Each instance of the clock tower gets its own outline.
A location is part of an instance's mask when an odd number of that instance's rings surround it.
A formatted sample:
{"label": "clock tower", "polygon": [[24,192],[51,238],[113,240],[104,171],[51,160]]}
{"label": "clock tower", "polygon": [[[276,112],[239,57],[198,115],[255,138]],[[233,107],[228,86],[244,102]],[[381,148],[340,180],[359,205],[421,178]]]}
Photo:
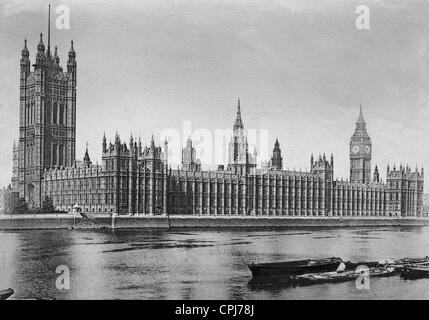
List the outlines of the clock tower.
{"label": "clock tower", "polygon": [[362,104],[360,107],[360,113],[356,125],[355,131],[350,141],[350,181],[356,183],[369,183],[371,180],[371,158],[372,146],[371,139],[368,134],[366,130],[366,125],[365,121],[363,117],[362,108]]}

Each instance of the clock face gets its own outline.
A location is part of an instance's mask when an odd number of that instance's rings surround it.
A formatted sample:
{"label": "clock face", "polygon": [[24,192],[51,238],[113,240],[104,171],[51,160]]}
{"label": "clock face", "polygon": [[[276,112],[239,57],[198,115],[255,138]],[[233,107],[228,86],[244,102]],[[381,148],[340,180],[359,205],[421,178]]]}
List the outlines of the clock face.
{"label": "clock face", "polygon": [[368,154],[370,153],[370,146],[366,145],[368,146],[365,146],[365,153]]}
{"label": "clock face", "polygon": [[354,145],[351,150],[353,154],[357,154],[359,152],[360,148],[358,145]]}

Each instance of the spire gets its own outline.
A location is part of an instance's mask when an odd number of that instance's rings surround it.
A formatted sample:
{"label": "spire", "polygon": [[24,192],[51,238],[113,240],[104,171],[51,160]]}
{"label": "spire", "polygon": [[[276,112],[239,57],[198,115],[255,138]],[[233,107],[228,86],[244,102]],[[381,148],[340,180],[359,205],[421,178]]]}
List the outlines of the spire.
{"label": "spire", "polygon": [[103,152],[107,152],[107,142],[105,132],[103,135],[102,146],[102,148]]}
{"label": "spire", "polygon": [[380,182],[379,172],[378,170],[378,166],[376,165],[374,170],[373,179],[374,182]]}
{"label": "spire", "polygon": [[142,153],[142,146],[141,137],[139,137],[138,140],[138,146],[137,144],[138,152],[137,150],[139,157]]}
{"label": "spire", "polygon": [[240,99],[238,99],[237,112],[236,118],[233,129],[235,132],[238,129],[243,129],[243,125],[241,117],[241,110],[240,103]]}
{"label": "spire", "polygon": [[151,145],[150,143],[151,148],[154,148],[155,146],[154,141],[154,137],[152,133],[151,141]]}
{"label": "spire", "polygon": [[364,130],[365,126],[365,123],[366,125],[363,115],[362,106],[362,102],[360,105],[360,110],[358,118],[356,123],[357,127],[358,129],[358,127],[362,127]]}
{"label": "spire", "polygon": [[47,56],[49,57],[51,56],[50,47],[50,9],[51,7],[49,3],[48,9],[49,7],[48,12],[48,39],[47,52]]}
{"label": "spire", "polygon": [[68,54],[69,60],[69,62],[74,62],[75,56],[76,58],[76,53],[75,53],[73,44],[74,44],[73,40],[71,40],[71,46]]}
{"label": "spire", "polygon": [[21,52],[22,57],[24,58],[24,57],[28,58],[29,56],[29,52],[27,46],[27,40],[25,37],[24,42],[24,47]]}
{"label": "spire", "polygon": [[130,142],[129,140],[130,149],[133,147],[134,141],[132,133],[130,135]]}
{"label": "spire", "polygon": [[120,145],[121,142],[120,139],[118,132],[116,132],[115,137],[115,144],[116,146]]}
{"label": "spire", "polygon": [[281,152],[278,140],[276,137],[276,142],[275,142],[273,151],[273,155],[271,159],[271,164],[274,169],[282,170],[283,166]]}
{"label": "spire", "polygon": [[40,33],[40,39],[39,43],[37,47],[37,49],[39,52],[40,53],[44,53],[45,51],[45,47],[43,41],[43,35],[44,34]]}
{"label": "spire", "polygon": [[90,159],[88,149],[88,141],[86,144],[86,150],[85,154],[84,159],[83,159],[85,163],[89,163],[90,161]]}
{"label": "spire", "polygon": [[369,138],[369,136],[366,130],[366,123],[363,116],[362,105],[361,103],[360,105],[360,110],[358,118],[356,122],[356,126],[355,131],[353,135],[353,137],[358,138]]}
{"label": "spire", "polygon": [[59,55],[58,57],[57,46],[55,46],[55,50],[54,55],[55,64],[59,66],[60,60]]}

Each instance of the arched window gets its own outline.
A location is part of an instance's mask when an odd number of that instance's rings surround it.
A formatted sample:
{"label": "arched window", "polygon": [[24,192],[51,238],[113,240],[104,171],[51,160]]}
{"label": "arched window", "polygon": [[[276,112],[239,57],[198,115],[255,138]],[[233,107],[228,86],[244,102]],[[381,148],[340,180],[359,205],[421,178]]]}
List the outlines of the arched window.
{"label": "arched window", "polygon": [[59,124],[62,125],[64,124],[64,107],[62,103],[60,106]]}
{"label": "arched window", "polygon": [[51,164],[51,150],[50,145],[47,145],[46,148],[45,159],[46,167],[49,167]]}
{"label": "arched window", "polygon": [[30,106],[28,103],[25,107],[25,125],[29,125],[30,113]]}
{"label": "arched window", "polygon": [[58,117],[57,103],[54,103],[53,110],[53,117],[52,122],[53,124],[57,124],[57,115]]}
{"label": "arched window", "polygon": [[33,122],[33,113],[34,105],[32,104],[30,104],[30,124],[34,123]]}
{"label": "arched window", "polygon": [[55,144],[53,144],[52,151],[52,165],[55,165],[53,166],[57,165],[57,145]]}
{"label": "arched window", "polygon": [[64,106],[64,125],[67,125],[67,106]]}
{"label": "arched window", "polygon": [[64,165],[64,145],[60,145],[59,152],[59,165],[62,166]]}
{"label": "arched window", "polygon": [[51,107],[50,102],[51,101],[47,100],[45,106],[46,106],[45,111],[45,122],[48,124],[52,123],[51,122]]}

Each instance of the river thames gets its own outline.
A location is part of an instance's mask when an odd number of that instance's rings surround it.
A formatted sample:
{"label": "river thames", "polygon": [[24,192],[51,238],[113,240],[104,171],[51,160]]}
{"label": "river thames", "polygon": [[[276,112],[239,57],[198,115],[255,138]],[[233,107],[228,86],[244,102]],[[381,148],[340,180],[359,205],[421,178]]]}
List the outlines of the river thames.
{"label": "river thames", "polygon": [[[11,287],[16,290],[13,299],[53,298],[58,299],[429,299],[429,279],[406,281],[397,276],[387,278],[369,279],[369,289],[358,289],[354,281],[340,284],[324,284],[307,287],[290,288],[274,285],[253,286],[248,283],[251,277],[247,264],[253,262],[271,262],[305,258],[338,256],[346,260],[361,261],[429,255],[429,227],[375,227],[371,228],[344,228],[269,230],[260,231],[246,230],[179,230],[166,231],[138,229],[130,230],[56,230],[0,231],[0,289]],[[70,270],[70,288],[59,290],[56,285],[59,275],[55,271],[60,265]]]}

